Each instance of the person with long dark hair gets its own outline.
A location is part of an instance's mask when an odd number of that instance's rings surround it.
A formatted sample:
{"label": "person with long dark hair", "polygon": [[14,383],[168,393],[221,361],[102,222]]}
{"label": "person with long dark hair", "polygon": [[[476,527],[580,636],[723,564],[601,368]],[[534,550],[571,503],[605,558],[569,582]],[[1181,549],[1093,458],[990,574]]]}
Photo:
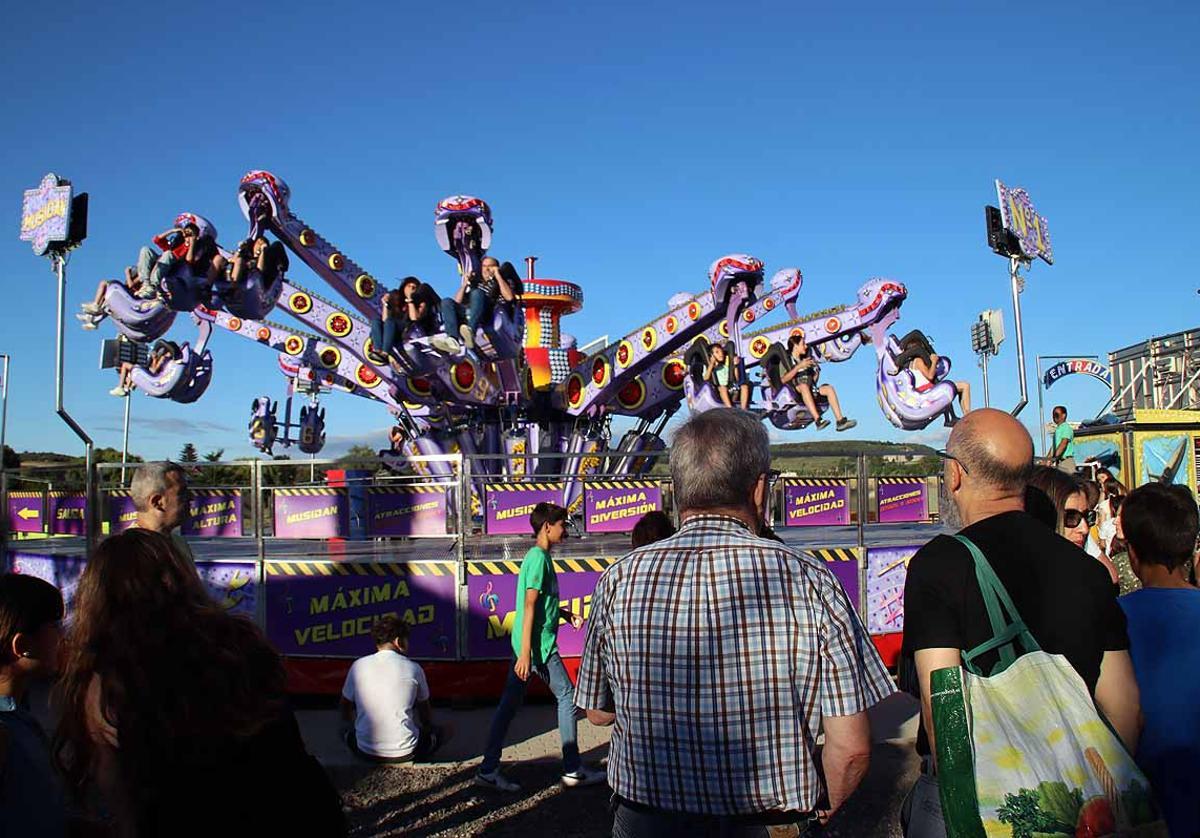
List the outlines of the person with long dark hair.
{"label": "person with long dark hair", "polygon": [[[1054,504],[1056,513],[1056,532],[1080,549],[1085,550],[1091,522],[1092,511],[1089,507],[1087,493],[1082,482],[1073,476],[1051,466],[1035,466],[1029,481],[1030,485],[1045,492]],[[1102,552],[1094,558],[1105,567],[1114,583],[1118,582],[1117,570],[1107,555]]]}
{"label": "person with long dark hair", "polygon": [[70,787],[82,797],[93,786],[98,787],[123,836],[255,836],[281,834],[340,836],[347,831],[338,796],[318,763],[307,753],[287,701],[282,660],[251,620],[227,614],[207,593],[193,566],[159,533],[133,527],[102,542],[90,558],[78,585],[58,698],[62,714],[53,749]]}

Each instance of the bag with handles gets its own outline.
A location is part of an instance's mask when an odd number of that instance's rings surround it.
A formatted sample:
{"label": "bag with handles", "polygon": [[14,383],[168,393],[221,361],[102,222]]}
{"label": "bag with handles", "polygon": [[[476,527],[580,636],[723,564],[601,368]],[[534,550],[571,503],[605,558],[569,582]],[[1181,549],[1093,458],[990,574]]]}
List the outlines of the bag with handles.
{"label": "bag with handles", "polygon": [[[955,536],[970,550],[993,634],[992,639],[962,654],[962,666],[935,670],[931,677],[931,699],[942,810],[949,838],[1011,837],[1016,838],[1098,838],[1102,836],[1169,836],[1159,815],[1147,780],[1114,732],[1099,714],[1085,683],[1064,656],[1042,652],[981,550],[966,537]],[[975,660],[990,652],[997,652],[1000,660],[989,673],[979,671]]]}

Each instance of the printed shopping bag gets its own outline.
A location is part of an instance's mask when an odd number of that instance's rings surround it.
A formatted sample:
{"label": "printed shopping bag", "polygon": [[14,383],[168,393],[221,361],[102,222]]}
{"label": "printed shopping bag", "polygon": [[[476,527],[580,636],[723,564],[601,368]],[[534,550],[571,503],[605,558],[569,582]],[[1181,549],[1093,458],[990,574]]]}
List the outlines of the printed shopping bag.
{"label": "printed shopping bag", "polygon": [[[970,549],[994,636],[992,640],[962,654],[962,667],[936,670],[931,677],[932,710],[943,812],[949,838],[992,836],[1023,838],[1095,838],[1102,836],[1168,836],[1167,830],[1157,813],[1148,782],[1113,731],[1100,716],[1086,686],[1065,657],[1041,651],[985,557],[969,539],[956,536]],[[997,650],[1001,659],[990,674],[979,672],[974,662],[980,655]],[[1019,645],[1025,651],[1019,657],[1014,647]]]}

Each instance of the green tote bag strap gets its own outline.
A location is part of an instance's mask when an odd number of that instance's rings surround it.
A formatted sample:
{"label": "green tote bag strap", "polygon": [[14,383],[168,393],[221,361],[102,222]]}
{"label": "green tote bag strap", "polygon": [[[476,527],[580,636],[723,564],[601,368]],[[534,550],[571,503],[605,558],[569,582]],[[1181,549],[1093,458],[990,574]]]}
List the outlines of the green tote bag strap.
{"label": "green tote bag strap", "polygon": [[[993,634],[992,639],[962,653],[963,666],[974,675],[995,675],[1007,669],[1018,657],[1014,646],[1019,643],[1025,652],[1039,651],[1040,647],[1029,631],[1006,590],[983,554],[969,538],[961,535],[954,535],[966,547],[974,560],[976,575]],[[1000,660],[990,673],[981,673],[974,662],[977,658],[991,651],[998,651]]]}

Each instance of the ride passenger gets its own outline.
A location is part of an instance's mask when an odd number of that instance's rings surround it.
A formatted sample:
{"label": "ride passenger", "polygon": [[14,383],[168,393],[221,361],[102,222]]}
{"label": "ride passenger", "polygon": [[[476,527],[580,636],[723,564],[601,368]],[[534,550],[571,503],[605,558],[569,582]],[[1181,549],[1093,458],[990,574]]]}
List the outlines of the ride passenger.
{"label": "ride passenger", "polygon": [[[179,345],[173,341],[158,340],[151,350],[146,369],[152,375],[158,375],[169,362],[181,359],[182,351]],[[131,375],[133,370],[136,365],[128,362],[123,362],[119,369],[119,384],[108,392],[111,396],[121,397],[128,395],[135,387]]]}
{"label": "ride passenger", "polygon": [[710,381],[716,389],[723,404],[727,407],[733,407],[730,389],[735,386],[738,390],[740,407],[744,410],[748,409],[750,396],[750,386],[744,379],[743,370],[736,355],[729,354],[722,344],[714,344],[711,348],[708,362],[703,377],[705,381]]}
{"label": "ride passenger", "polygon": [[440,301],[433,289],[413,275],[403,279],[399,288],[391,291],[385,295],[380,318],[371,319],[371,340],[372,350],[369,354],[371,360],[378,364],[386,363],[388,354],[400,347],[415,334],[424,337],[436,331],[435,312]]}
{"label": "ride passenger", "polygon": [[229,275],[230,284],[236,285],[245,278],[248,270],[255,269],[260,273],[265,281],[265,287],[272,287],[276,280],[282,277],[290,265],[284,246],[281,242],[269,242],[265,236],[259,236],[255,239],[243,241],[236,250]]}
{"label": "ride passenger", "polygon": [[454,355],[461,350],[455,335],[459,336],[467,349],[474,350],[476,329],[490,316],[498,297],[510,302],[517,298],[511,284],[500,270],[500,263],[496,258],[490,256],[483,258],[480,277],[470,272],[463,276],[461,284],[453,297],[442,298],[440,308],[445,334],[434,337],[431,343],[440,350]]}
{"label": "ride passenger", "polygon": [[789,386],[808,411],[818,429],[829,426],[829,420],[822,418],[816,403],[816,396],[820,395],[826,398],[835,418],[837,431],[843,431],[856,427],[857,421],[847,417],[842,413],[839,400],[835,390],[831,384],[817,384],[820,371],[819,363],[810,351],[804,336],[802,333],[793,335],[788,339],[787,348],[794,365],[781,376],[782,384]]}
{"label": "ride passenger", "polygon": [[[913,373],[917,392],[924,393],[931,389],[938,383],[937,369],[940,356],[936,353],[927,337],[919,330],[912,330],[899,341],[901,350],[895,361],[898,369],[907,369]],[[969,383],[965,381],[953,381],[963,414],[970,411],[970,392]]]}

